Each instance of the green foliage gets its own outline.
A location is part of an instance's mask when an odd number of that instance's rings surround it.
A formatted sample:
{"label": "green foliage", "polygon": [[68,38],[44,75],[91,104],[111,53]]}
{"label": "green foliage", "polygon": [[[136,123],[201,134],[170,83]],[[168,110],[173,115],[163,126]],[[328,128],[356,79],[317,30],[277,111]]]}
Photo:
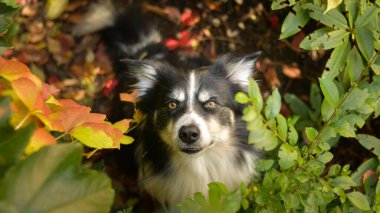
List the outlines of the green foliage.
{"label": "green foliage", "polygon": [[1,1],[0,2],[0,55],[7,49],[11,47],[10,43],[10,39],[14,34],[18,27],[13,23],[12,22],[12,15],[21,7],[12,0],[3,0]]}
{"label": "green foliage", "polygon": [[[361,128],[371,119],[380,115],[380,56],[380,23],[380,3],[366,0],[338,1],[340,0],[314,1],[273,0],[271,9],[282,9],[290,6],[293,10],[287,15],[282,26],[280,40],[298,33],[310,21],[320,22],[320,28],[305,37],[300,46],[305,50],[332,49],[323,74],[319,79],[319,85],[312,84],[308,103],[291,94],[284,94],[284,100],[294,113],[292,117],[286,118],[279,113],[281,98],[277,89],[264,101],[260,94],[256,81],[250,80],[248,95],[241,93],[236,94],[236,102],[248,105],[244,111],[243,119],[247,122],[247,128],[250,132],[249,142],[263,151],[266,157],[258,161],[256,169],[258,173],[251,186],[241,190],[241,212],[291,212],[295,211],[310,212],[380,212],[380,182],[378,178],[380,170],[380,140],[371,134],[357,134],[357,130]],[[329,164],[335,156],[329,151],[343,137],[356,139],[365,148],[373,152],[377,157],[365,161],[352,175],[348,165]],[[190,199],[195,207],[199,206],[195,199]],[[209,205],[206,199],[202,206]]]}
{"label": "green foliage", "polygon": [[81,162],[83,155],[83,150],[81,144],[59,144],[45,147],[27,157],[23,154],[26,147],[35,128],[34,124],[16,130],[9,124],[10,114],[9,100],[3,98],[0,102],[0,131],[1,135],[0,142],[0,212],[72,212],[80,210],[82,212],[105,212],[109,211],[113,202],[114,192],[111,186],[111,181],[105,174],[86,169],[81,166]]}

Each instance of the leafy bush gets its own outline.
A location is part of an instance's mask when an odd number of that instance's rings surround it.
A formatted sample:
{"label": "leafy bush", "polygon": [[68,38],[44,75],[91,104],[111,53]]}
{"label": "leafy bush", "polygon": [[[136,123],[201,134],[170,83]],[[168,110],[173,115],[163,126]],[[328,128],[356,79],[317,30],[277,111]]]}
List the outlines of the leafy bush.
{"label": "leafy bush", "polygon": [[[250,187],[242,186],[239,190],[229,193],[225,192],[222,185],[210,185],[209,199],[197,193],[193,199],[189,198],[179,205],[183,212],[190,212],[193,208],[206,212],[218,202],[225,206],[231,206],[235,208],[224,208],[224,212],[246,211],[251,212],[283,212],[288,211],[325,212],[380,211],[380,183],[378,179],[379,172],[380,140],[374,136],[365,134],[358,134],[357,131],[380,114],[380,59],[379,55],[380,45],[379,37],[380,33],[380,3],[363,0],[339,1],[327,0],[327,5],[319,1],[302,0],[304,1],[273,0],[272,9],[282,9],[290,6],[292,11],[287,15],[282,26],[280,38],[284,39],[296,34],[309,22],[313,20],[319,22],[321,27],[303,39],[299,46],[305,50],[329,49],[333,50],[322,75],[319,79],[319,85],[311,85],[310,103],[305,103],[292,94],[285,94],[284,99],[294,113],[292,117],[286,118],[280,114],[281,97],[277,89],[264,101],[256,82],[251,79],[248,94],[240,93],[236,94],[236,102],[249,105],[244,111],[244,119],[250,132],[249,142],[258,148],[263,150],[267,157],[258,162],[257,169],[260,173]],[[348,165],[326,165],[335,157],[329,150],[339,142],[340,137],[353,138],[377,156],[362,163],[356,172],[352,173]],[[241,196],[233,196],[239,192]],[[240,202],[241,206],[234,204]]]}
{"label": "leafy bush", "polygon": [[12,15],[18,10],[20,6],[13,1],[8,0],[4,0],[0,2],[0,54],[1,54],[7,49],[11,47],[9,40],[12,37],[18,32],[19,27],[18,25],[13,23],[12,20]]}

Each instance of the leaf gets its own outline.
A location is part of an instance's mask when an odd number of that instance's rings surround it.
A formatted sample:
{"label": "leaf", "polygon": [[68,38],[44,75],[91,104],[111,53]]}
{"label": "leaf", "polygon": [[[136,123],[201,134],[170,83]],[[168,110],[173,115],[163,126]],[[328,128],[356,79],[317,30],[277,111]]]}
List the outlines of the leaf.
{"label": "leaf", "polygon": [[326,164],[332,160],[333,158],[333,154],[330,152],[327,151],[317,157],[317,160],[325,164]]}
{"label": "leaf", "polygon": [[250,99],[249,98],[246,94],[242,92],[238,92],[237,94],[236,92],[235,99],[236,101],[241,104],[245,104],[249,103]]}
{"label": "leaf", "polygon": [[278,93],[278,89],[275,89],[272,94],[273,95],[269,96],[266,102],[265,112],[265,116],[268,120],[272,120],[273,119],[279,114],[281,107],[281,97],[279,91]]}
{"label": "leaf", "polygon": [[251,78],[249,80],[248,90],[248,94],[249,96],[252,100],[254,104],[254,105],[258,111],[259,112],[261,112],[262,109],[264,104],[259,87],[256,81]]}
{"label": "leaf", "polygon": [[312,142],[315,140],[317,135],[318,135],[318,131],[315,129],[311,127],[307,127],[306,129],[305,127],[305,132],[308,139]]}
{"label": "leaf", "polygon": [[44,128],[37,128],[34,132],[27,147],[26,146],[25,153],[27,155],[29,155],[34,152],[45,146],[56,144],[56,141],[54,137]]}
{"label": "leaf", "polygon": [[360,165],[355,173],[353,173],[351,177],[354,182],[358,185],[361,185],[362,183],[362,178],[365,172],[366,172],[369,170],[375,170],[376,168],[379,164],[379,160],[375,158],[371,158],[365,161]]}
{"label": "leaf", "polygon": [[333,50],[329,59],[326,64],[326,70],[329,70],[324,72],[322,76],[324,78],[326,78],[333,79],[338,76],[338,75],[343,69],[344,68],[347,61],[347,56],[351,48],[351,43],[347,40]]}
{"label": "leaf", "polygon": [[120,143],[119,139],[124,135],[117,129],[121,133],[117,136],[113,134],[115,134],[114,129],[111,124],[107,123],[90,123],[86,122],[76,127],[70,131],[70,135],[74,137],[87,146],[93,148],[101,149],[106,148],[119,148],[119,143]]}
{"label": "leaf", "polygon": [[344,2],[346,10],[348,13],[348,18],[351,29],[352,28],[357,17],[359,11],[360,5],[360,0],[349,0],[351,1],[346,1]]}
{"label": "leaf", "polygon": [[356,184],[350,177],[346,176],[338,176],[331,181],[331,185],[335,187],[340,187],[345,190],[347,190],[351,188],[356,186]]}
{"label": "leaf", "polygon": [[339,100],[339,92],[337,87],[333,81],[329,79],[325,78],[319,78],[321,89],[324,96],[327,101],[335,108],[338,106]]}
{"label": "leaf", "polygon": [[123,119],[123,120],[117,122],[113,124],[113,128],[114,127],[118,129],[123,133],[127,132],[127,130],[128,130],[130,126],[131,120],[127,119]]}
{"label": "leaf", "polygon": [[354,46],[349,53],[347,57],[347,72],[349,76],[351,84],[352,84],[358,79],[362,72],[364,68],[364,65],[361,56],[356,47],[357,46]]}
{"label": "leaf", "polygon": [[122,93],[118,94],[120,95],[120,100],[124,102],[135,103],[136,101],[136,97],[138,94],[138,90],[133,90],[133,92],[129,93]]}
{"label": "leaf", "polygon": [[23,155],[25,147],[26,147],[33,132],[35,128],[35,125],[30,125],[24,128],[22,128],[16,131],[7,123],[5,124],[0,124],[0,136],[1,134],[0,141],[0,177],[3,175],[7,168],[21,159]]}
{"label": "leaf", "polygon": [[48,0],[46,4],[46,16],[47,18],[52,20],[58,18],[65,10],[69,2],[69,0]]}
{"label": "leaf", "polygon": [[77,144],[61,144],[46,147],[28,157],[12,168],[4,178],[0,186],[0,200],[7,202],[16,208],[18,212],[75,212],[81,209],[81,212],[109,212],[113,203],[114,193],[112,188],[110,179],[104,174],[89,170],[83,169],[80,166],[83,152],[81,146]]}
{"label": "leaf", "polygon": [[38,90],[38,86],[31,80],[27,78],[23,77],[16,79],[15,81],[14,79],[11,83],[13,89],[17,95],[20,99],[25,105],[31,111],[35,109],[35,105],[37,101],[37,98],[41,98],[42,100],[42,96],[38,97],[40,95]]}
{"label": "leaf", "polygon": [[367,211],[371,210],[368,200],[362,193],[355,191],[353,192],[347,193],[347,196],[350,201],[357,207],[362,210]]}
{"label": "leaf", "polygon": [[298,153],[296,149],[287,144],[282,144],[280,147],[279,154],[278,152],[279,159],[279,163],[280,167],[284,170],[288,169],[295,165],[296,161],[297,161]]}
{"label": "leaf", "polygon": [[324,10],[322,7],[315,4],[306,4],[305,7],[312,10],[310,13],[310,17],[323,24],[332,28],[337,29],[343,29],[343,30],[348,28],[347,20],[346,20],[345,16],[336,9],[332,9],[326,12]]}
{"label": "leaf", "polygon": [[374,53],[374,39],[372,34],[370,30],[365,27],[357,27],[355,31],[356,41],[358,45],[359,49],[363,55],[367,60],[367,61],[370,60],[370,59]]}
{"label": "leaf", "polygon": [[288,139],[287,138],[288,128],[286,120],[281,114],[278,114],[276,117],[276,118],[278,125],[277,127],[280,137],[284,140]]}
{"label": "leaf", "polygon": [[327,7],[324,13],[325,13],[337,7],[338,6],[342,3],[342,0],[327,0]]}
{"label": "leaf", "polygon": [[309,118],[309,112],[310,110],[308,106],[296,96],[292,94],[287,93],[284,95],[284,99],[285,101],[289,106],[293,113],[294,113],[300,116],[305,119]]}
{"label": "leaf", "polygon": [[369,150],[375,154],[376,156],[380,156],[380,139],[377,138],[371,135],[363,134],[358,134],[357,137],[359,143],[368,150]]}
{"label": "leaf", "polygon": [[299,32],[305,25],[309,20],[310,18],[307,11],[303,9],[298,5],[296,5],[292,8],[295,12],[295,14],[291,12],[289,12],[284,21],[281,28],[281,32],[279,40],[280,39],[284,39],[293,35]]}
{"label": "leaf", "polygon": [[321,92],[318,86],[314,83],[311,85],[310,96],[310,103],[311,105],[313,110],[315,111],[317,115],[320,113],[320,110],[322,102]]}
{"label": "leaf", "polygon": [[355,22],[355,26],[358,27],[363,27],[367,25],[373,20],[374,20],[379,17],[378,16],[380,11],[379,7],[378,7],[373,4],[371,4],[371,6],[366,8],[366,9],[363,13],[358,16]]}
{"label": "leaf", "polygon": [[292,124],[289,124],[289,134],[288,139],[289,137],[289,142],[292,146],[293,145],[297,144],[298,140],[298,135],[297,131]]}
{"label": "leaf", "polygon": [[330,28],[325,27],[327,28],[322,28],[318,29],[309,35],[305,37],[301,43],[300,42],[300,47],[307,50],[317,50],[321,48],[325,49],[325,50],[337,47],[343,43],[348,40],[349,34],[347,31],[342,29],[338,30],[333,30]]}
{"label": "leaf", "polygon": [[26,65],[21,63],[17,61],[6,60],[0,56],[0,77],[2,77],[9,81],[12,81],[17,79],[23,77],[27,78],[33,81],[38,87],[40,90],[41,85],[41,81],[37,77],[32,74]]}
{"label": "leaf", "polygon": [[263,159],[261,160],[259,160],[257,164],[257,169],[260,171],[265,172],[263,171],[268,171],[271,167],[272,169],[273,163],[274,165],[274,160],[272,159],[265,160]]}

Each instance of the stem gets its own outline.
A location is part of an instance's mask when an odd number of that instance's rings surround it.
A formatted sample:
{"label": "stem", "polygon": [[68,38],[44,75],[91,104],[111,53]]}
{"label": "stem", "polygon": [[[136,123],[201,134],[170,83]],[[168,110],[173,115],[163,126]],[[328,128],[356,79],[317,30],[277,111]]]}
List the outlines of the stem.
{"label": "stem", "polygon": [[16,130],[20,129],[27,120],[31,115],[31,113],[28,113],[20,122],[15,128],[15,130]]}
{"label": "stem", "polygon": [[351,93],[358,85],[365,76],[369,70],[371,66],[374,62],[377,57],[380,53],[380,52],[376,52],[376,53],[369,61],[366,67],[362,72],[358,79],[352,84],[348,91],[340,101],[338,105],[335,109],[333,113],[322,127],[318,133],[315,139],[310,146],[310,148],[313,148],[319,141],[321,134],[322,131],[329,126],[333,119],[341,108],[341,107]]}
{"label": "stem", "polygon": [[54,139],[57,141],[67,135],[67,133],[64,133],[59,136]]}

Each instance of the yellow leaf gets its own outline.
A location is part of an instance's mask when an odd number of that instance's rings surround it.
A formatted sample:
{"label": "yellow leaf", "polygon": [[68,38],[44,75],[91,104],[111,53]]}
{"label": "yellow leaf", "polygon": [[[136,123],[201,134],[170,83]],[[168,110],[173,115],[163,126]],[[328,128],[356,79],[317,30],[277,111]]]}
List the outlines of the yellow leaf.
{"label": "yellow leaf", "polygon": [[327,7],[324,13],[326,13],[330,10],[335,8],[341,4],[342,2],[342,0],[327,0]]}
{"label": "yellow leaf", "polygon": [[119,140],[120,144],[122,144],[126,145],[131,144],[134,140],[135,139],[129,136],[123,135],[125,136],[122,136]]}
{"label": "yellow leaf", "polygon": [[42,128],[39,128],[34,131],[34,132],[27,147],[26,146],[25,153],[27,155],[29,155],[34,152],[45,146],[56,144],[56,140],[55,139],[46,129]]}

